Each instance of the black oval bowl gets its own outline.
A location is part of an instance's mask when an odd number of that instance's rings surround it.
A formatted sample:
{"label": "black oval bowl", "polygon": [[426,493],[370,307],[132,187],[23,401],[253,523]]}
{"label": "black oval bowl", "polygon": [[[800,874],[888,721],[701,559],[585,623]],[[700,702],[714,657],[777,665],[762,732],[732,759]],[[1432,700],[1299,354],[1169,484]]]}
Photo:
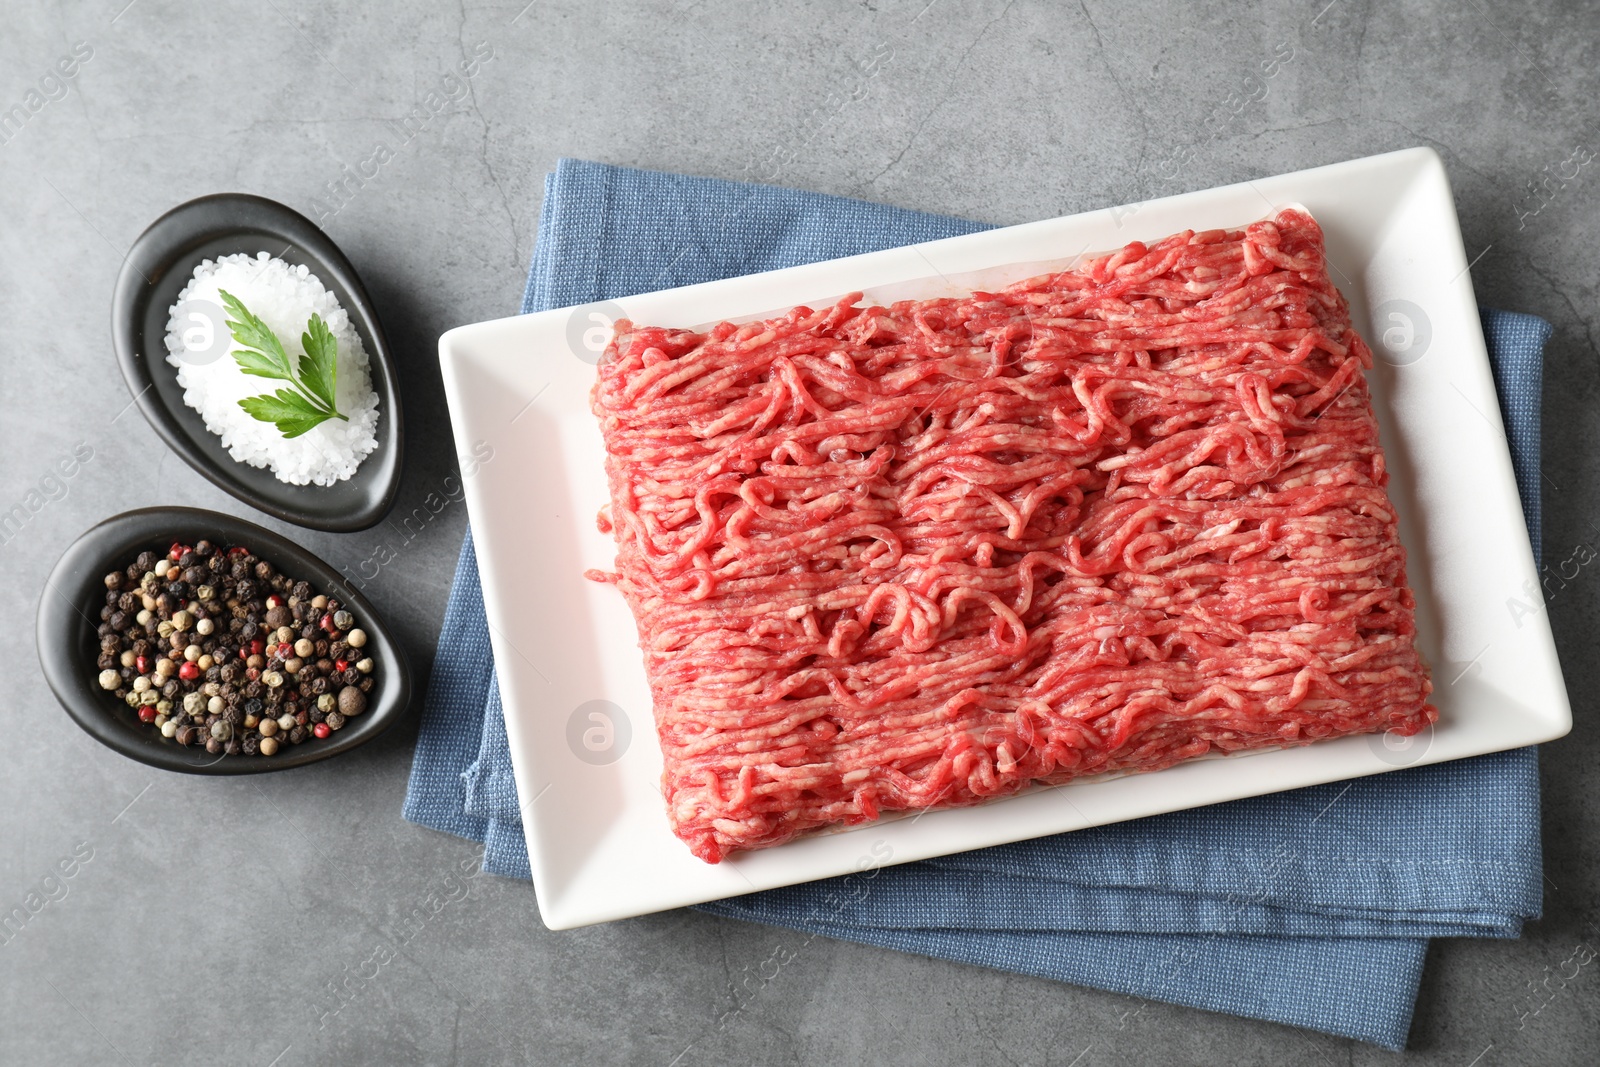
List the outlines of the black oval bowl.
{"label": "black oval bowl", "polygon": [[[390,511],[402,474],[403,421],[393,356],[373,306],[352,265],[335,245],[310,219],[275,201],[247,194],[217,194],[186,202],[159,218],[135,241],[118,274],[112,302],[112,335],[120,369],[143,414],[164,441],[199,473],[240,500],[288,522],[326,531],[348,532],[371,528]],[[296,486],[279,481],[270,470],[234,461],[197,412],[186,406],[164,343],[170,309],[202,260],[238,253],[255,254],[264,251],[293,265],[305,264],[334,295],[348,314],[368,353],[372,387],[379,397],[378,444],[350,478],[331,486]]]}
{"label": "black oval bowl", "polygon": [[[157,507],[131,511],[109,518],[84,533],[67,549],[47,580],[37,612],[37,647],[45,679],[66,711],[90,736],[127,757],[162,769],[193,774],[228,775],[278,771],[333,757],[373,739],[402,717],[410,701],[410,674],[405,655],[370,603],[322,560],[284,538],[248,521],[214,512],[182,507]],[[163,554],[174,540],[190,544],[203,538],[221,545],[244,545],[284,573],[342,599],[369,637],[368,647],[377,663],[367,709],[325,740],[310,739],[297,746],[284,743],[276,756],[212,756],[202,746],[183,746],[138,719],[131,708],[98,685],[98,615],[105,602],[104,574],[127,565],[146,548]]]}

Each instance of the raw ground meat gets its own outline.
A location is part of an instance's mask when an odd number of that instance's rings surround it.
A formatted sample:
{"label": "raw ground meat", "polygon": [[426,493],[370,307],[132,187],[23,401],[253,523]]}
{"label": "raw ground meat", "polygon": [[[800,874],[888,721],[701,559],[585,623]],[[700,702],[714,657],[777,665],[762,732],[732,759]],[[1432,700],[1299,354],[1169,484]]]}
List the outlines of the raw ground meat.
{"label": "raw ground meat", "polygon": [[702,333],[618,323],[592,395],[605,440],[612,503],[600,522],[618,541],[615,581],[637,620],[665,767],[662,785],[672,828],[703,861],[895,811],[971,804],[1098,772],[1159,769],[1196,756],[1386,730],[1411,735],[1436,719],[1428,673],[1415,647],[1414,608],[1364,372],[1372,360],[1325,268],[1321,230],[1306,213],[1289,210],[1241,231],[1185,232],[993,293],[882,306],[838,305]]}

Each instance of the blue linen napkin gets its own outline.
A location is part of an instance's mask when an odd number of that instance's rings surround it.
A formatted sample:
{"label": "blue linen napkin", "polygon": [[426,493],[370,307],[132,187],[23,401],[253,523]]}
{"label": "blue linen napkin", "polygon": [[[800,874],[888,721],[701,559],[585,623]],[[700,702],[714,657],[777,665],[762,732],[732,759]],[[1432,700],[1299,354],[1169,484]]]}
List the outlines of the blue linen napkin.
{"label": "blue linen napkin", "polygon": [[[1398,1049],[1405,1044],[1428,937],[1442,936],[1516,937],[1524,919],[1540,915],[1542,883],[1536,750],[1532,748],[1240,801],[879,870],[862,893],[831,879],[703,905],[707,912],[1166,1001],[1317,1029]],[[978,224],[812,193],[564,160],[549,177],[522,312],[589,302],[981,230]],[[404,810],[410,821],[484,842],[487,872],[527,878],[529,870],[470,530],[447,606]],[[1484,324],[1528,525],[1539,545],[1538,463],[1542,352],[1551,327],[1535,317],[1485,309]]]}

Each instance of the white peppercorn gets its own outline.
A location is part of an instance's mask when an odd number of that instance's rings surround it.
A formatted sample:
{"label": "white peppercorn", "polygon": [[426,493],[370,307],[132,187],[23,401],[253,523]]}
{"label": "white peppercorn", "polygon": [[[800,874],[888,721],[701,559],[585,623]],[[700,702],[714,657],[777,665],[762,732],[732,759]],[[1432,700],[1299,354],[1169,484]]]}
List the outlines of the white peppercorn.
{"label": "white peppercorn", "polygon": [[352,648],[361,648],[367,643],[368,637],[364,630],[358,628],[350,630],[345,639]]}
{"label": "white peppercorn", "polygon": [[277,721],[270,718],[261,718],[257,726],[263,738],[270,738],[278,732],[279,728]]}
{"label": "white peppercorn", "polygon": [[100,685],[102,689],[109,691],[117,689],[121,683],[121,677],[119,672],[113,669],[106,669],[99,674],[98,679]]}
{"label": "white peppercorn", "polygon": [[278,751],[279,745],[278,741],[273,737],[269,735],[263,737],[259,744],[259,751],[261,755],[268,756],[272,756]]}

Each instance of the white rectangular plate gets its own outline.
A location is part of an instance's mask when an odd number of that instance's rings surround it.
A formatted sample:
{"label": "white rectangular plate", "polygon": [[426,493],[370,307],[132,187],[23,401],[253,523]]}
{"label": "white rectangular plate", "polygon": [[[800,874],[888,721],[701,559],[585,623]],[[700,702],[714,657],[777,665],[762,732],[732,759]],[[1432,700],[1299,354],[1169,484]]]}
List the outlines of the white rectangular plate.
{"label": "white rectangular plate", "polygon": [[[465,482],[538,904],[548,927],[564,929],[831,876],[1139,817],[1548,741],[1570,730],[1570,710],[1530,551],[1447,176],[1434,151],[1414,149],[1235,185],[875,253],[622,299],[613,305],[557,310],[456,328],[439,339],[443,378],[460,455],[492,445],[494,457]],[[670,832],[658,788],[661,762],[633,619],[616,589],[584,579],[585,569],[612,567],[615,545],[594,523],[607,495],[601,436],[588,406],[596,356],[612,314],[651,324],[687,327],[825,303],[858,289],[871,300],[951,294],[977,281],[990,287],[1034,272],[1037,266],[1189,229],[1240,227],[1289,203],[1305,204],[1325,230],[1330,268],[1365,336],[1384,357],[1370,377],[1418,604],[1419,643],[1435,674],[1438,726],[1404,744],[1369,736],[1189,763],[1160,772],[1076,783],[975,808],[943,811],[810,838],[707,866]]]}

